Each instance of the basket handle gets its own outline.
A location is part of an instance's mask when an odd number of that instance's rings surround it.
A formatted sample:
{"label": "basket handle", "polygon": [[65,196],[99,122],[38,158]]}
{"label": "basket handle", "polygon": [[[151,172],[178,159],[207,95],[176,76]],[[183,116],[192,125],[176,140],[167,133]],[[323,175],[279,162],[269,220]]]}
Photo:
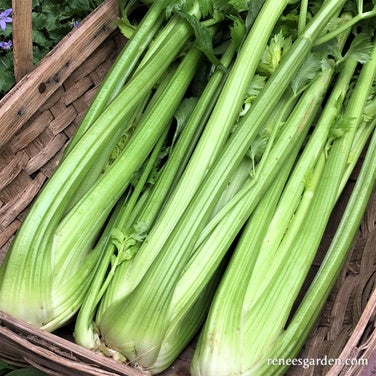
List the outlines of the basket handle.
{"label": "basket handle", "polygon": [[13,25],[12,25],[14,61],[14,74],[17,82],[25,75],[33,69],[32,33],[32,0],[12,0],[12,9]]}

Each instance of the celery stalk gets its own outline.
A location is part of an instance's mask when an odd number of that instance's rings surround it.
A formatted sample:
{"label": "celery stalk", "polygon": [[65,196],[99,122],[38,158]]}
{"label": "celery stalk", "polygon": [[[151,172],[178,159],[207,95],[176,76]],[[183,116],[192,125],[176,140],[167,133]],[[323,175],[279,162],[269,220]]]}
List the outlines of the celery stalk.
{"label": "celery stalk", "polygon": [[[300,305],[286,329],[281,334],[271,354],[271,358],[290,358],[295,357],[306,339],[327,298],[342,267],[360,224],[364,212],[369,198],[375,186],[376,177],[375,160],[375,148],[376,140],[374,131],[359,175],[356,184],[331,244],[319,270]],[[353,120],[353,128],[356,128],[356,123],[362,121],[358,111],[364,107],[365,98],[376,78],[376,46],[373,51],[372,60],[364,65],[347,111],[350,118],[358,112],[357,120]],[[333,170],[340,154],[342,154],[348,140],[338,139],[331,161]],[[273,369],[276,374],[282,374],[284,367]],[[268,374],[264,364],[260,368],[264,374]],[[375,127],[376,122],[374,120],[372,127]]]}
{"label": "celery stalk", "polygon": [[[261,375],[280,374],[285,371],[284,367],[273,367],[268,364],[268,359],[276,359],[294,357],[304,340],[298,332],[297,324],[309,326],[312,317],[307,317],[305,322],[293,322],[288,326],[287,333],[294,333],[296,338],[288,334],[289,343],[285,342],[284,328],[289,317],[291,309],[305,278],[319,244],[342,185],[343,176],[346,170],[357,128],[363,122],[362,115],[376,74],[375,49],[371,61],[364,65],[345,111],[345,117],[351,126],[342,136],[334,140],[327,157],[323,142],[326,139],[319,136],[321,155],[312,169],[301,166],[307,154],[309,159],[317,153],[314,139],[318,134],[312,135],[291,175],[262,242],[258,244],[254,244],[252,231],[246,232],[242,235],[249,238],[249,242],[240,242],[216,296],[193,361],[194,374],[221,374],[222,369],[228,370],[223,374]],[[338,94],[343,97],[357,63],[349,61],[333,94],[329,104],[328,111],[324,111],[322,123],[326,123],[328,114],[338,111],[340,107]],[[297,207],[291,212],[289,204],[296,194],[293,189],[302,179],[306,180],[304,191]],[[248,279],[239,278],[239,271],[247,262],[247,257],[252,271]],[[233,289],[234,280],[243,294],[234,306],[229,305],[236,293]],[[237,331],[239,338],[226,337],[232,331]],[[249,253],[256,247],[258,254],[257,260]],[[232,356],[223,362],[224,354],[232,352]],[[308,168],[310,172],[308,181],[304,176]],[[310,309],[314,309],[313,301],[309,299]],[[227,364],[233,358],[233,368]],[[337,120],[331,115],[332,123]],[[323,302],[318,298],[318,306]],[[365,188],[371,190],[373,186]]]}
{"label": "celery stalk", "polygon": [[[115,215],[119,219],[110,227],[115,227],[120,229],[125,232],[130,230],[132,226],[142,224],[143,231],[147,232],[156,218],[168,195],[176,179],[180,176],[179,171],[186,162],[191,152],[202,129],[209,115],[219,91],[222,86],[225,75],[222,71],[217,70],[211,77],[198,102],[194,110],[176,143],[151,192],[147,192],[145,199],[136,215],[130,210],[128,205]],[[102,291],[107,289],[107,285],[115,270],[113,264],[111,267],[112,272],[110,278],[105,276],[115,249],[114,245],[109,242],[105,251],[107,259],[101,262],[100,272],[96,272],[95,282],[96,288],[92,287],[79,312],[75,327],[75,340],[86,347],[95,349],[98,344],[97,335],[95,329],[93,329],[92,324],[96,307],[103,294]],[[234,45],[231,43],[220,62],[224,67],[228,67],[232,62],[235,51]],[[106,291],[106,299],[112,301],[116,299],[117,289]],[[121,268],[126,268],[126,265],[122,265]],[[116,272],[116,276],[120,275]]]}
{"label": "celery stalk", "polygon": [[[253,32],[246,47],[238,57],[235,63],[236,69],[232,68],[223,90],[224,95],[227,99],[220,98],[209,121],[213,125],[205,128],[205,134],[204,138],[207,142],[202,142],[200,147],[195,149],[196,160],[201,163],[194,163],[190,161],[191,166],[195,166],[195,169],[191,168],[192,172],[184,172],[186,183],[180,182],[180,193],[174,195],[175,204],[168,204],[169,208],[164,210],[163,221],[159,220],[157,226],[153,227],[152,231],[148,236],[149,250],[145,251],[143,245],[132,262],[132,268],[126,270],[127,279],[132,281],[130,285],[126,287],[126,291],[130,291],[138,282],[142,277],[141,270],[147,270],[148,266],[152,263],[164,242],[166,237],[163,234],[168,234],[169,229],[175,228],[177,218],[181,215],[190,199],[186,188],[189,187],[192,195],[195,190],[194,181],[199,182],[205,171],[212,161],[214,151],[218,149],[219,145],[225,141],[235,119],[244,95],[239,89],[239,82],[242,82],[245,91],[247,80],[243,81],[245,76],[245,70],[246,68],[249,76],[253,76],[265,43],[268,37],[265,33],[264,26],[269,24],[269,30],[271,31],[282,10],[286,4],[277,8],[273,6],[271,1],[268,5],[269,15],[265,12],[263,16],[264,24],[260,21],[256,24],[259,31],[263,29],[262,33]],[[225,119],[227,129],[220,132],[215,130],[222,124]],[[157,353],[158,347],[155,352],[148,351],[147,355],[150,359]],[[248,52],[252,52],[253,59],[251,65],[248,56]],[[223,114],[231,111],[231,119],[228,121],[228,115]],[[163,233],[154,229],[158,227],[164,229]],[[263,35],[264,42],[259,40],[260,35]],[[238,105],[229,105],[236,100]],[[134,273],[138,268],[138,271],[135,276],[129,275]],[[141,263],[139,268],[136,267],[135,263]],[[208,161],[205,165],[203,157]],[[141,252],[146,257],[140,257]],[[255,50],[255,45],[259,47]],[[213,151],[209,151],[209,146]],[[155,241],[151,239],[155,236]],[[273,13],[273,17],[269,16]],[[225,107],[222,103],[226,103]],[[201,172],[197,172],[198,168]],[[135,352],[131,349],[131,353]],[[191,178],[195,176],[194,180]]]}
{"label": "celery stalk", "polygon": [[[199,60],[200,52],[192,50],[177,71],[177,75],[158,102],[153,111],[150,111],[131,138],[118,160],[98,179],[94,185],[68,213],[65,212],[74,194],[86,172],[95,161],[96,156],[106,143],[119,122],[123,121],[125,109],[134,107],[154,85],[158,77],[155,73],[154,63],[143,67],[145,74],[129,82],[121,93],[67,155],[34,204],[16,237],[2,267],[0,299],[0,307],[15,316],[24,319],[48,330],[52,330],[67,321],[77,310],[90,283],[97,257],[95,252],[90,251],[99,232],[112,208],[125,189],[134,171],[138,169],[169,122],[174,111],[194,75]],[[158,62],[166,68],[170,65],[170,60],[161,48]],[[14,278],[19,272],[24,278]],[[67,279],[67,269],[72,277]],[[64,303],[69,300],[69,307]],[[27,305],[21,302],[28,301]]]}
{"label": "celery stalk", "polygon": [[[247,86],[247,80],[252,78],[268,37],[267,33],[260,33],[261,28],[267,25],[270,34],[281,12],[286,5],[280,4],[279,8],[273,7],[273,2],[269,2],[262,14],[261,19],[256,21],[251,32],[237,57],[215,106],[193,155],[184,173],[172,195],[166,204],[163,211],[148,236],[148,244],[143,245],[132,263],[132,269],[125,268],[126,279],[122,278],[121,268],[118,270],[119,280],[130,281],[114,288],[119,296],[126,296],[139,282],[147,270],[159,253],[171,232],[195,193],[202,179],[212,162],[214,155],[214,150],[218,150],[219,145],[225,141],[240,108],[241,103],[244,97],[244,93],[238,89],[241,81],[244,92]],[[252,55],[252,62],[248,59]]]}
{"label": "celery stalk", "polygon": [[[299,67],[312,47],[312,40],[318,35],[329,20],[342,8],[343,2],[326,2],[321,11],[287,54],[285,59],[267,84],[267,88],[256,102],[252,114],[237,127],[222,155],[215,164],[211,167],[221,145],[225,143],[231,129],[225,128],[219,135],[214,126],[217,122],[232,125],[240,106],[231,107],[228,102],[232,96],[237,102],[245,96],[239,88],[240,76],[244,75],[244,63],[249,66],[248,52],[252,50],[253,55],[260,38],[259,28],[269,25],[271,30],[284,7],[276,8],[275,3],[267,1],[252,29],[248,37],[257,44],[245,42],[232,69],[203,134],[187,167],[176,189],[167,203],[162,213],[153,227],[131,263],[125,267],[124,278],[113,278],[119,283],[109,288],[121,291],[113,303],[106,303],[109,307],[100,310],[100,316],[96,323],[106,345],[122,353],[131,360],[137,361],[146,367],[156,371],[153,367],[157,364],[161,367],[158,358],[165,336],[169,332],[170,322],[168,318],[176,284],[192,252],[194,245],[227,181],[242,159],[246,151],[267,118],[268,113],[279,100]],[[248,76],[252,76],[255,66],[247,69]],[[147,310],[151,314],[145,314],[145,304],[149,305]],[[142,323],[137,319],[143,311]],[[221,101],[227,97],[226,103]],[[160,275],[165,275],[162,281]],[[254,61],[258,63],[259,57]]]}
{"label": "celery stalk", "polygon": [[147,13],[140,24],[137,28],[120,53],[103,81],[79,126],[77,131],[71,141],[65,152],[66,153],[73,147],[81,136],[94,122],[107,105],[115,98],[129,77],[143,52],[149,45],[165,18],[163,12],[166,6],[167,1],[163,1],[153,2]]}
{"label": "celery stalk", "polygon": [[166,204],[163,212],[148,236],[150,246],[144,252],[143,247],[136,260],[137,265],[128,272],[136,274],[128,277],[134,287],[142,277],[141,269],[146,271],[160,251],[171,232],[194,196],[202,180],[211,166],[221,147],[226,141],[231,131],[240,109],[248,83],[254,75],[258,63],[266,43],[274,25],[287,3],[280,1],[277,8],[274,1],[268,1],[256,20],[249,34],[243,44],[231,69],[218,99],[187,167],[171,197]]}
{"label": "celery stalk", "polygon": [[[209,169],[220,145],[224,142],[223,138],[228,131],[217,136],[210,130],[211,119],[224,120],[229,116],[218,117],[223,112],[230,113],[228,109],[222,110],[220,97],[213,112],[215,116],[210,119],[204,133],[218,143],[203,153],[204,142],[196,148],[190,163],[198,167],[192,169],[188,166],[179,183],[181,192],[175,195],[176,190],[161,216],[151,231],[130,265],[124,268],[124,278],[116,278],[118,290],[117,299],[105,309],[100,308],[101,315],[96,322],[107,346],[118,349],[131,360],[136,360],[149,369],[157,361],[158,355],[169,326],[168,314],[175,286],[179,275],[189,259],[195,242],[208,219],[216,201],[228,180],[266,119],[269,112],[282,96],[290,81],[312,47],[312,40],[318,35],[329,20],[342,8],[343,2],[328,1],[288,53],[267,84],[267,88],[256,102],[252,114],[237,127],[223,153],[213,166]],[[269,26],[272,13],[276,18],[282,9],[276,10],[275,2],[266,2],[264,10],[268,8],[268,13],[261,12],[260,20],[267,19]],[[236,75],[240,75],[240,63],[245,56],[239,54],[233,68]],[[193,164],[196,155],[206,155],[207,162],[197,159],[197,163]],[[248,49],[254,50],[256,45],[245,43],[244,55]],[[191,202],[187,187],[196,193]],[[224,85],[224,95],[237,94],[226,89],[227,85]],[[148,305],[149,314],[145,315],[144,303]],[[141,309],[143,313],[143,321],[138,323]],[[227,81],[231,83],[232,69]],[[197,175],[192,172],[198,170],[202,171]],[[203,185],[200,182],[204,173]],[[251,31],[252,38],[256,37]]]}
{"label": "celery stalk", "polygon": [[[274,181],[282,179],[280,170],[286,171],[284,165],[292,166],[301,146],[305,139],[330,83],[332,74],[330,70],[323,73],[303,96],[296,106],[289,119],[287,119],[281,134],[269,152],[265,156],[265,162],[261,161],[259,169],[254,178],[249,178],[247,183],[233,200],[234,204],[230,201],[230,210],[225,206],[226,213],[210,232],[205,232],[206,237],[197,242],[195,251],[180,280],[175,293],[175,299],[180,303],[176,307],[184,307],[183,300],[187,305],[193,298],[195,293],[205,286],[205,281],[209,275],[213,274],[222,259],[236,237],[240,233],[242,228]],[[189,280],[196,280],[195,287],[190,287]]]}
{"label": "celery stalk", "polygon": [[[323,307],[332,288],[343,266],[359,227],[376,182],[376,132],[374,131],[364,160],[354,188],[339,225],[325,257],[313,281],[305,295],[303,300],[285,331],[280,336],[271,355],[271,359],[291,358],[295,358],[306,340]],[[275,374],[283,374],[283,368],[276,370]]]}

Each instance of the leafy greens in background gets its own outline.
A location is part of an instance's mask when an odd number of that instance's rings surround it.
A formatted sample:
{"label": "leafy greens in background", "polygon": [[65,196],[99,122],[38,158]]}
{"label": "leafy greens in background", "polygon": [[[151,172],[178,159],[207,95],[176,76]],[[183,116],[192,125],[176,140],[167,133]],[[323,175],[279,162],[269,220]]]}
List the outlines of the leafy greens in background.
{"label": "leafy greens in background", "polygon": [[5,376],[3,375],[12,376],[43,376],[47,375],[43,372],[39,370],[32,368],[27,368],[17,369],[16,367],[12,366],[11,366],[4,361],[0,359],[0,376]]}
{"label": "leafy greens in background", "polygon": [[[74,0],[67,2],[63,2],[55,0],[33,0],[32,4],[33,46],[33,63],[35,64],[53,48],[70,30],[100,4],[104,0]],[[9,49],[0,49],[0,98],[8,92],[15,83],[13,71],[13,52],[11,48]],[[12,25],[10,22],[5,29],[0,31],[0,42],[6,42],[12,39]],[[1,2],[1,11],[12,8],[12,0],[6,0]]]}

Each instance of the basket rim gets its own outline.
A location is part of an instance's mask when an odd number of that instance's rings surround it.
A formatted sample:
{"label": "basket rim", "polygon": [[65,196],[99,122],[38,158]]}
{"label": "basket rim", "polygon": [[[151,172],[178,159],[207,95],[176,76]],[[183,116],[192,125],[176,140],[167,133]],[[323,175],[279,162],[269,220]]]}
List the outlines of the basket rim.
{"label": "basket rim", "polygon": [[26,322],[15,318],[7,313],[0,311],[0,341],[4,337],[17,344],[25,349],[37,351],[39,356],[47,359],[51,363],[50,356],[54,360],[58,357],[70,364],[75,363],[81,364],[86,371],[103,371],[103,374],[116,375],[112,372],[117,372],[118,375],[135,376],[145,376],[145,373],[123,363],[121,363],[111,358],[105,357],[103,355],[87,349],[73,342],[58,336],[58,335],[45,331]]}

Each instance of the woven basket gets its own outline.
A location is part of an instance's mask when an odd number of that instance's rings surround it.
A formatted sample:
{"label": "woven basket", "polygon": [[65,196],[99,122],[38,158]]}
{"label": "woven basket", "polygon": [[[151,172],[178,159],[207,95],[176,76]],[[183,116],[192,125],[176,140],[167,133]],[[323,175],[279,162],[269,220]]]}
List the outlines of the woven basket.
{"label": "woven basket", "polygon": [[[0,263],[5,255],[14,234],[19,227],[30,205],[42,186],[57,166],[63,150],[68,143],[102,79],[125,41],[116,29],[114,22],[118,16],[117,0],[105,0],[103,4],[98,8],[67,36],[27,75],[0,102]],[[376,294],[372,293],[376,274],[376,195],[373,195],[347,263],[310,337],[305,345],[299,357],[325,359],[353,359],[363,357],[368,360],[368,366],[356,367],[328,366],[291,367],[287,375],[363,375],[372,375],[376,368],[376,333],[374,329]],[[144,375],[141,371],[78,346],[73,342],[71,328],[64,328],[53,334],[45,332],[0,311],[0,358],[18,366],[31,365],[50,375]],[[313,269],[318,266],[330,240],[356,176],[356,171],[338,204],[328,228]],[[192,343],[168,370],[164,372],[164,376],[189,375],[189,364],[194,347]]]}

